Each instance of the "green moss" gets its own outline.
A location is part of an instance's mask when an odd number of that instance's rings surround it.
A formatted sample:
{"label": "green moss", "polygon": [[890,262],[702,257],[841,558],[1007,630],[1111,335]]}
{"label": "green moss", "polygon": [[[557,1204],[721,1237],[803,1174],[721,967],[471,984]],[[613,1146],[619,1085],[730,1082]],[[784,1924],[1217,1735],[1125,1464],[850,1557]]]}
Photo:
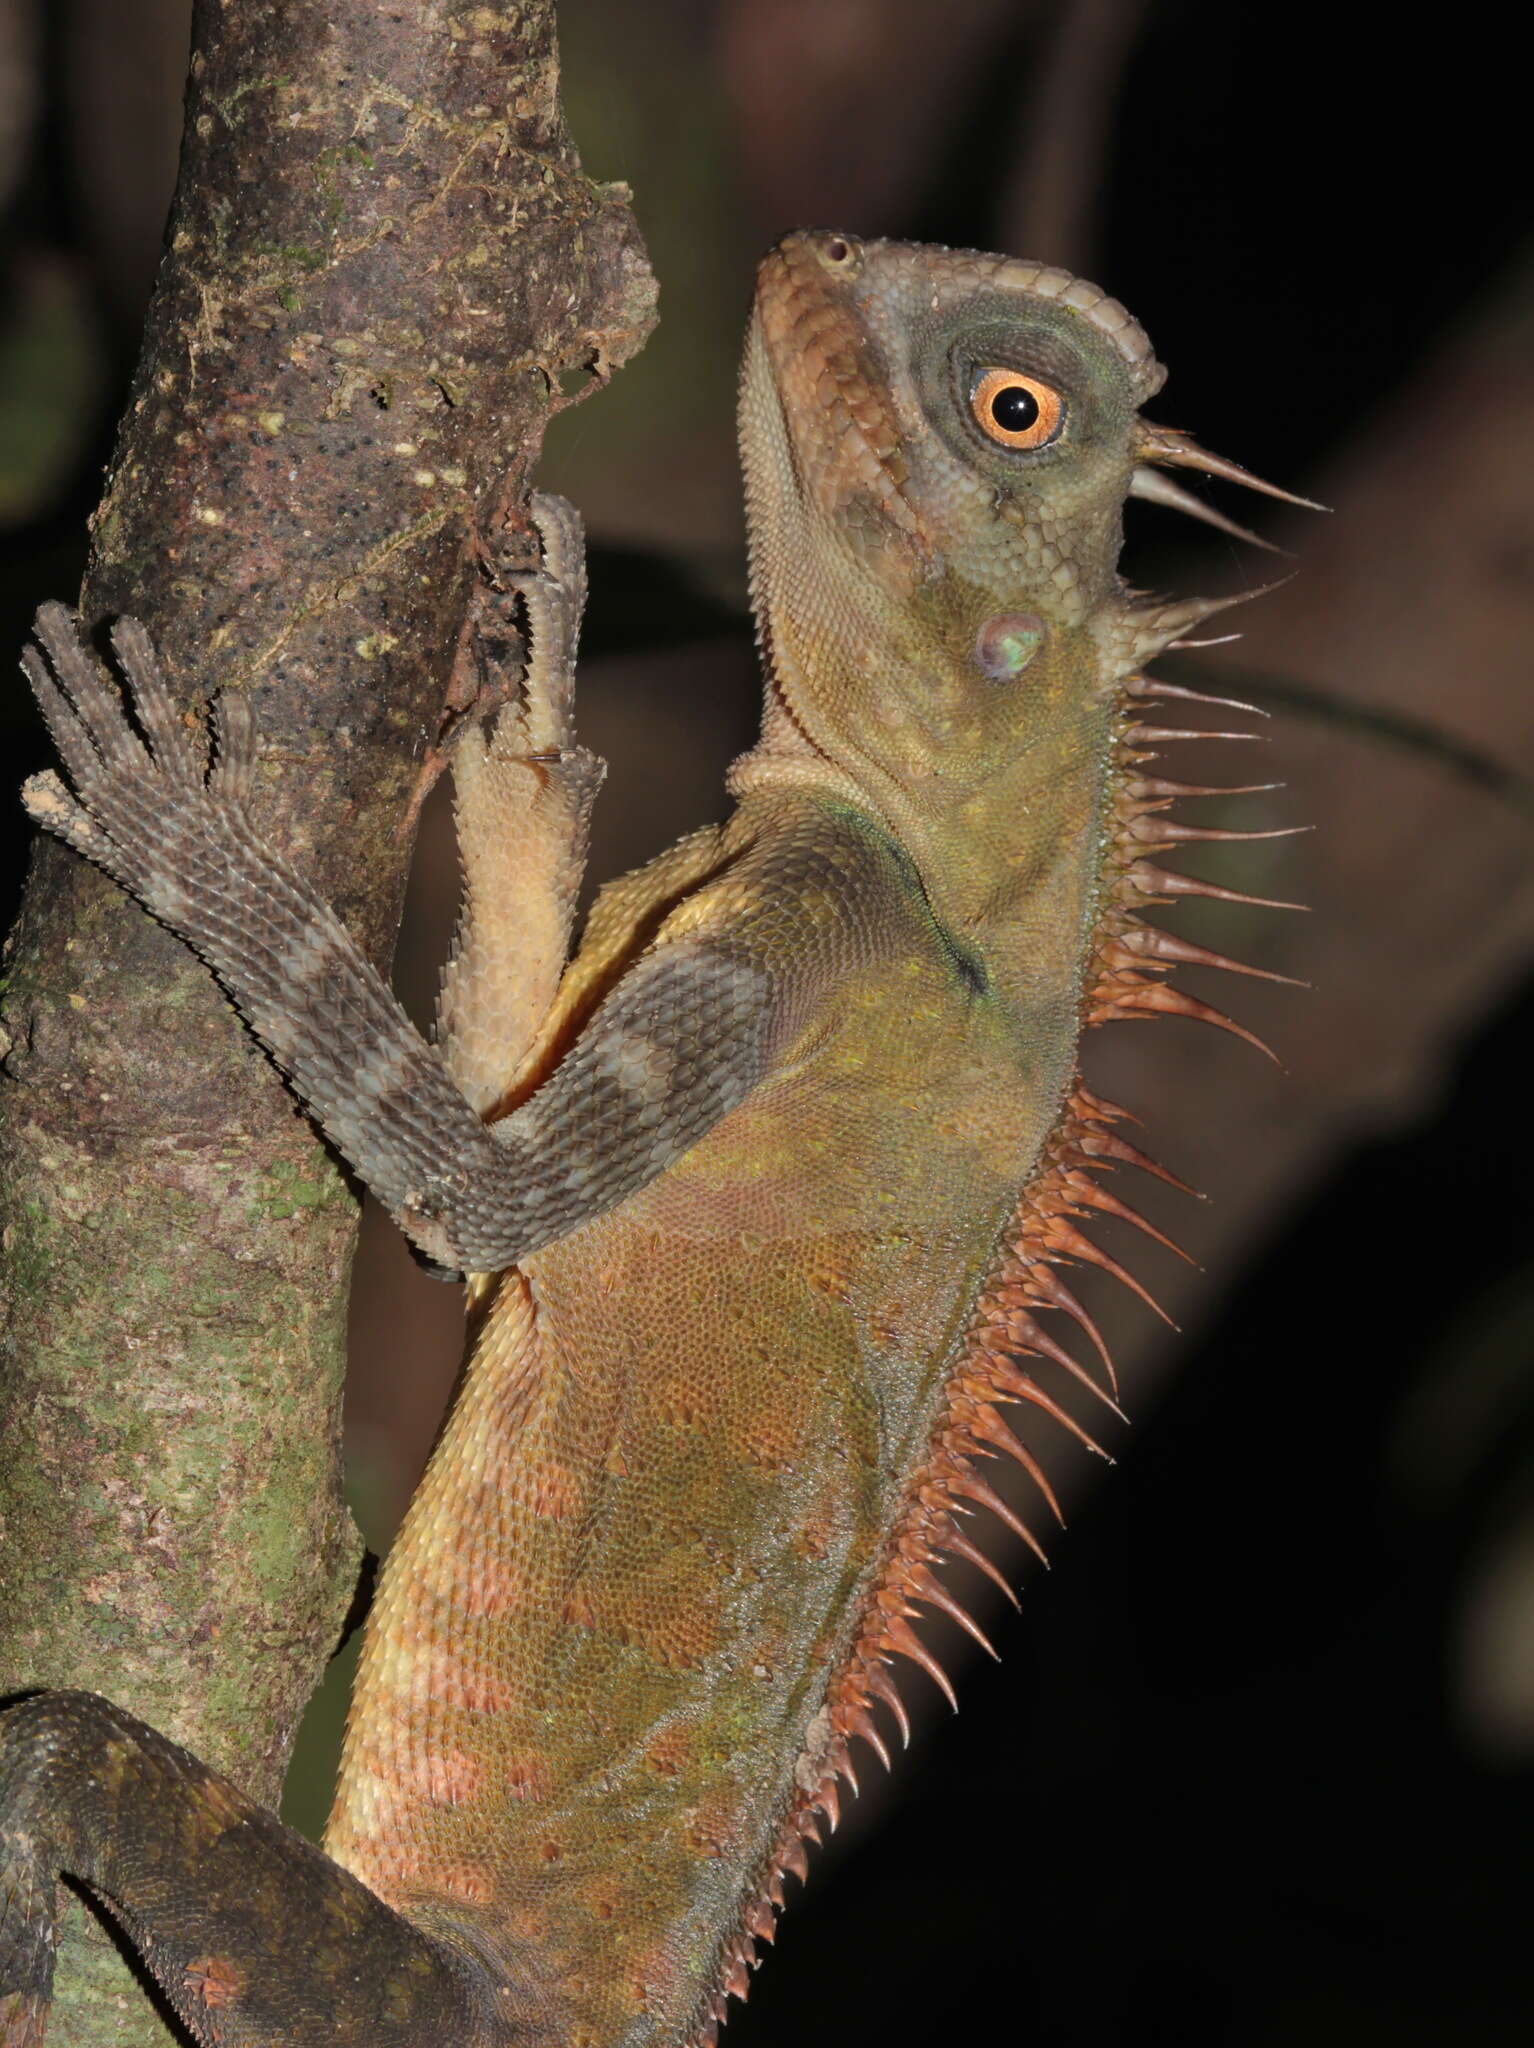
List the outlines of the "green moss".
{"label": "green moss", "polygon": [[350,1201],[340,1175],[332,1169],[315,1177],[292,1161],[278,1161],[258,1176],[252,1207],[256,1213],[267,1218],[284,1219],[305,1211],[316,1211]]}
{"label": "green moss", "polygon": [[51,1290],[55,1273],[66,1260],[71,1235],[58,1225],[51,1210],[40,1199],[28,1198],[18,1203],[5,1220],[6,1290],[15,1301],[46,1296]]}
{"label": "green moss", "polygon": [[224,99],[209,97],[208,103],[230,128],[238,127],[244,101],[259,93],[280,92],[287,89],[292,83],[290,75],[279,74],[255,78],[241,83]]}

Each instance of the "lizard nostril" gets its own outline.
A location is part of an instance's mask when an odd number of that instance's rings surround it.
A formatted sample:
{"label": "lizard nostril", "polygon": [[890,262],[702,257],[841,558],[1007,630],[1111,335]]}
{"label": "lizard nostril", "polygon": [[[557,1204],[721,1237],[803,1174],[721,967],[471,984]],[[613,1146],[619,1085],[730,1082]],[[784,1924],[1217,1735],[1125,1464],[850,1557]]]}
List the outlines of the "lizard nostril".
{"label": "lizard nostril", "polygon": [[845,239],[838,237],[832,239],[825,245],[824,254],[826,261],[832,264],[842,264],[850,258],[852,252],[849,244]]}

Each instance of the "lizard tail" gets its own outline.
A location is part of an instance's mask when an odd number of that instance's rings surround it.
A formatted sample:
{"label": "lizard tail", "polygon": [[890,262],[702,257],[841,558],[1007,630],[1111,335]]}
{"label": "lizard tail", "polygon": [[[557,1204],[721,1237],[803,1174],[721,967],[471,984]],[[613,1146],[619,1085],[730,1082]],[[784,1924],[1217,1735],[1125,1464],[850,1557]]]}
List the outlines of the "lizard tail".
{"label": "lizard tail", "polygon": [[383,1904],[363,1885],[194,1757],[101,1697],[80,1691],[33,1694],[0,1714],[0,2048],[42,2048],[51,2003],[60,1874],[84,1883],[121,1923],[193,2040],[210,2048],[250,2048],[280,2040],[286,2048],[416,2048],[424,2040],[485,2043],[491,1988],[471,1959],[452,1952]]}

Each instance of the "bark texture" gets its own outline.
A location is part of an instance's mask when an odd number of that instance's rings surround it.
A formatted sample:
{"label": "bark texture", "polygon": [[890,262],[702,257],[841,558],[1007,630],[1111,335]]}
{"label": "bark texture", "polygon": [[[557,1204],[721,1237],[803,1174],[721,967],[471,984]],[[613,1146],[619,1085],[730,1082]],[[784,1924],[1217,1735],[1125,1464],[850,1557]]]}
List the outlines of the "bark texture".
{"label": "bark texture", "polygon": [[[376,961],[388,960],[410,851],[397,832],[420,755],[435,733],[468,596],[509,523],[565,372],[608,369],[639,345],[653,317],[653,286],[623,194],[585,178],[562,123],[551,0],[496,7],[432,0],[387,10],[368,0],[205,0],[197,7],[181,178],[137,380],[95,526],[81,609],[91,623],[131,610],[151,626],[189,713],[221,687],[250,691],[264,742],[257,810],[260,829],[310,872]],[[359,1555],[339,1493],[338,1435],[345,1297],[357,1208],[351,1191],[199,962],[74,855],[39,843],[9,955],[0,1030],[0,1228],[11,1267],[0,1388],[0,1692],[65,1683],[104,1691],[274,1804],[297,1716],[338,1637]],[[62,2045],[166,2039],[102,1933],[88,1927],[64,1965],[50,2039]]]}

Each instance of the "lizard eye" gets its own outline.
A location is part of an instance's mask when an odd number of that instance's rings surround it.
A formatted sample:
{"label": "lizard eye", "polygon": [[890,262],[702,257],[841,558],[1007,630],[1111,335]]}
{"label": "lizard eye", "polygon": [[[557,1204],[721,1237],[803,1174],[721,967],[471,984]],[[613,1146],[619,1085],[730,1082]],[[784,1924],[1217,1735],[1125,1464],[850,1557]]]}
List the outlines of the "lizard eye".
{"label": "lizard eye", "polygon": [[1026,450],[1042,447],[1058,435],[1065,415],[1062,393],[1046,383],[1009,368],[993,367],[978,372],[970,393],[970,408],[976,424],[990,441],[1007,449]]}

